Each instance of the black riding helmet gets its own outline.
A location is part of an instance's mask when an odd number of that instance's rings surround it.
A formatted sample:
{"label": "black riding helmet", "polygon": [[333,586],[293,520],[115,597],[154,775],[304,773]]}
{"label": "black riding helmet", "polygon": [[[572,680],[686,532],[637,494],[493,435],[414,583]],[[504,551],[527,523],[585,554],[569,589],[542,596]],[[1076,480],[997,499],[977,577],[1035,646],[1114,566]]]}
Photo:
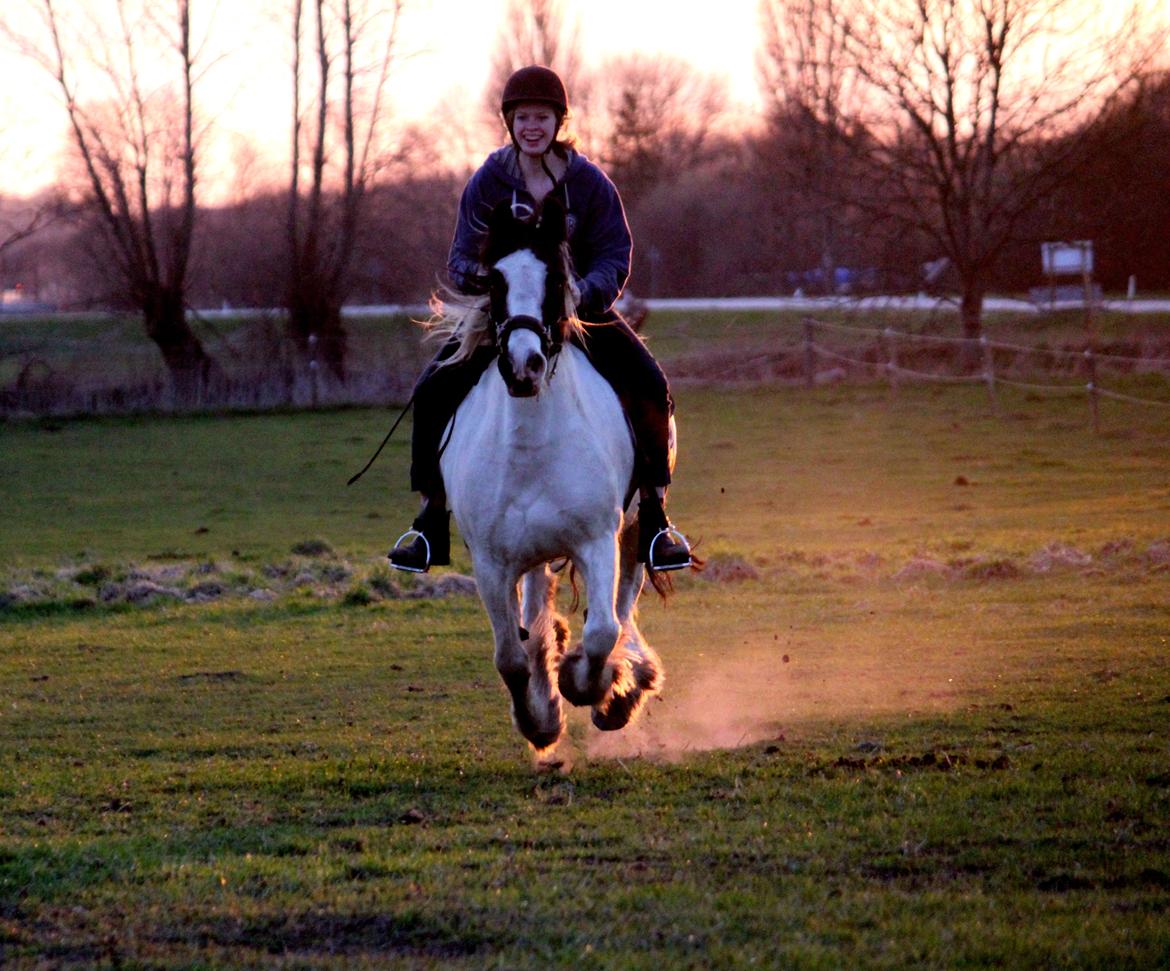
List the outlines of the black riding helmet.
{"label": "black riding helmet", "polygon": [[532,65],[517,70],[509,78],[504,87],[501,100],[501,112],[506,116],[514,107],[523,102],[537,102],[549,104],[556,109],[559,118],[563,120],[568,111],[568,98],[564,84],[556,73],[547,67]]}

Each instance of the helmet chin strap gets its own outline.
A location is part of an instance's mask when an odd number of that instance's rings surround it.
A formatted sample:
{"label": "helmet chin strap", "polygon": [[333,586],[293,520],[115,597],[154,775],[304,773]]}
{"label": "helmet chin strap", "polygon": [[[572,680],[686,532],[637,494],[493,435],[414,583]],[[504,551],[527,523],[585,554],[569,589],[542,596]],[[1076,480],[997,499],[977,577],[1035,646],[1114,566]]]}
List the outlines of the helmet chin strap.
{"label": "helmet chin strap", "polygon": [[552,143],[550,147],[540,156],[540,160],[542,168],[545,173],[549,178],[550,182],[555,186],[557,180],[550,168],[547,162],[547,155],[552,149]]}
{"label": "helmet chin strap", "polygon": [[[547,159],[548,154],[554,150],[556,144],[555,137],[548,147],[540,156],[540,164],[542,169],[549,179],[551,184],[556,186],[557,178],[549,166]],[[523,154],[523,151],[514,135],[513,134],[512,139],[514,147],[518,155]]]}

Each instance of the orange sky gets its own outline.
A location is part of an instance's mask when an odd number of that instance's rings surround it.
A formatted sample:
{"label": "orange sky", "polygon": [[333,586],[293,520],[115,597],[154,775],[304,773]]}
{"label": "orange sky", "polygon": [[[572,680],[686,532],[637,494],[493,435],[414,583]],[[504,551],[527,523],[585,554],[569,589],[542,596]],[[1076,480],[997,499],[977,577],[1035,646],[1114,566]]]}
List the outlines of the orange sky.
{"label": "orange sky", "polygon": [[[201,89],[201,107],[214,116],[213,137],[202,154],[203,198],[209,202],[232,192],[233,157],[246,142],[259,147],[258,178],[281,178],[289,128],[287,11],[289,0],[192,0],[196,15],[213,15],[212,49],[218,58]],[[758,0],[568,0],[569,19],[578,23],[585,58],[597,60],[609,54],[666,52],[688,60],[700,71],[723,75],[740,110],[748,111],[757,97],[755,59],[758,40]],[[488,70],[490,54],[507,0],[409,0],[400,50],[411,55],[399,59],[392,85],[400,116],[443,113],[460,104],[478,106]],[[0,194],[22,194],[55,184],[61,176],[58,159],[65,132],[64,114],[49,78],[43,70],[0,44]],[[1149,18],[1170,20],[1170,0],[1136,0]],[[109,0],[58,0],[61,10],[76,10]],[[12,17],[27,0],[0,0],[0,15]],[[1113,0],[1081,0],[1107,16],[1113,11]]]}
{"label": "orange sky", "polygon": [[[666,52],[685,58],[701,70],[724,75],[734,98],[746,104],[756,97],[754,60],[757,41],[757,0],[723,0],[713,7],[709,0],[582,0],[569,4],[569,18],[579,24],[582,49],[589,58],[636,51]],[[215,150],[205,155],[208,189],[215,185],[215,168],[226,168],[234,146],[248,138],[279,157],[288,139],[286,28],[273,10],[284,5],[278,0],[233,0],[216,4],[203,0],[203,10],[215,8],[214,45],[222,55],[203,87],[204,103],[216,103]],[[426,115],[435,105],[479,101],[505,0],[408,0],[401,50],[412,55],[401,60],[393,86],[402,114]],[[0,192],[25,193],[55,183],[59,177],[57,158],[64,133],[63,112],[44,70],[4,48],[0,60]],[[5,16],[18,9],[23,0],[2,0]],[[89,0],[69,0],[70,6]]]}

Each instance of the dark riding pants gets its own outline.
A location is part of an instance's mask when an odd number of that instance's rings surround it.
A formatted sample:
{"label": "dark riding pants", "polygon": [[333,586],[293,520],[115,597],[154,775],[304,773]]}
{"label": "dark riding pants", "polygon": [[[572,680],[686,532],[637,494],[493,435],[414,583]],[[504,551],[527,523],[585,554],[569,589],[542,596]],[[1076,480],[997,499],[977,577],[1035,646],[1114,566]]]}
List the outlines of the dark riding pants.
{"label": "dark riding pants", "polygon": [[[668,424],[674,408],[665,374],[639,337],[619,316],[611,320],[588,325],[583,339],[574,341],[589,357],[596,370],[612,385],[633,428],[635,449],[635,481],[642,490],[663,487],[670,483]],[[458,364],[441,366],[455,351],[457,344],[453,341],[444,346],[419,377],[414,390],[414,423],[412,437],[411,489],[433,498],[445,495],[438,461],[443,433],[454,412],[496,357],[494,348],[483,347]]]}

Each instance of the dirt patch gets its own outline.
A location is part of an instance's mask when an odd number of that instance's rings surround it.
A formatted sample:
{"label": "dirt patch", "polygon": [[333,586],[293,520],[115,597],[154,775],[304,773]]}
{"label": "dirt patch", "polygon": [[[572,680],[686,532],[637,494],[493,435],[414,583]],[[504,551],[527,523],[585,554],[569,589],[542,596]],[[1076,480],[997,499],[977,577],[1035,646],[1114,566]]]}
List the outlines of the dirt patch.
{"label": "dirt patch", "polygon": [[1146,557],[1152,566],[1170,566],[1170,540],[1163,540],[1154,543],[1149,546],[1146,552]]}
{"label": "dirt patch", "polygon": [[1054,570],[1071,569],[1081,569],[1094,563],[1092,555],[1063,543],[1054,543],[1035,553],[1030,559],[1029,564],[1034,573],[1047,573]]}
{"label": "dirt patch", "polygon": [[961,573],[965,579],[979,581],[1012,580],[1020,577],[1025,573],[1014,560],[1006,558],[993,558],[972,561],[963,565]]}
{"label": "dirt patch", "polygon": [[897,582],[915,581],[930,578],[945,577],[951,575],[951,567],[946,563],[940,560],[925,556],[916,556],[909,561],[893,574],[893,579]]}
{"label": "dirt patch", "polygon": [[457,596],[478,596],[478,590],[474,578],[470,576],[454,573],[447,573],[432,579],[423,580],[413,595],[422,598],[435,598]]}
{"label": "dirt patch", "polygon": [[334,555],[333,547],[327,541],[320,539],[309,539],[297,543],[291,548],[291,552],[295,555],[310,557],[328,557]]}
{"label": "dirt patch", "polygon": [[735,583],[760,579],[760,573],[754,566],[741,556],[735,555],[715,555],[708,559],[703,569],[698,575],[699,579],[716,583]]}
{"label": "dirt patch", "polygon": [[129,580],[121,583],[115,582],[103,584],[98,590],[98,598],[102,603],[111,604],[122,603],[134,605],[144,605],[163,600],[182,600],[184,596],[183,591],[175,587],[164,586],[151,580]]}
{"label": "dirt patch", "polygon": [[177,679],[180,683],[206,682],[213,683],[221,683],[241,681],[246,679],[245,672],[237,670],[228,670],[224,671],[204,672],[194,672],[187,674],[179,675]]}
{"label": "dirt patch", "polygon": [[198,606],[240,597],[263,603],[289,595],[309,595],[358,607],[394,599],[436,599],[477,595],[473,577],[447,572],[395,580],[379,558],[372,563],[352,563],[333,555],[321,558],[307,557],[257,566],[234,560],[220,564],[210,561],[119,564],[93,564],[59,568],[50,574],[37,569],[0,578],[0,611],[63,606],[83,602],[92,605],[147,607],[165,602],[187,602]]}

